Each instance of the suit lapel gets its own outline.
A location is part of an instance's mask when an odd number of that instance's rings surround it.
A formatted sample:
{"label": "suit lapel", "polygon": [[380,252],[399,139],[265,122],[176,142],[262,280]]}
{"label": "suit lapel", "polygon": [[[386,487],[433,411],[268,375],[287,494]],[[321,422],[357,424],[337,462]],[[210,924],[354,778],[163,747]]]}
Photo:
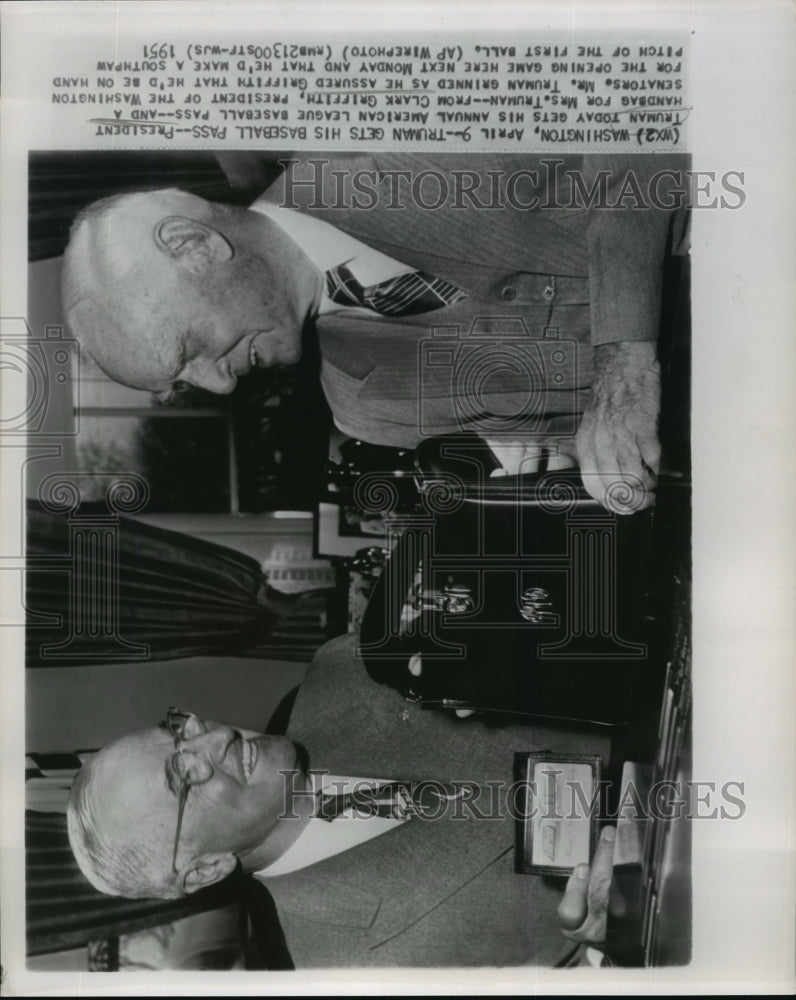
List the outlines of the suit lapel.
{"label": "suit lapel", "polygon": [[[411,169],[414,179],[425,171],[439,174],[440,180],[431,184],[447,184],[449,193],[454,190],[453,169],[461,169],[460,160],[442,157],[398,156],[384,155],[335,160],[323,174],[323,195],[319,205],[313,188],[291,186],[291,199],[285,200],[285,178],[281,176],[268,191],[265,199],[276,205],[290,205],[330,223],[366,243],[411,263],[413,255],[419,252],[481,268],[485,265],[544,274],[588,275],[586,246],[579,214],[572,225],[565,210],[544,213],[538,209],[523,209],[531,193],[528,188],[506,190],[511,175],[538,166],[531,157],[480,158],[483,177],[491,168],[498,178],[499,195],[480,199],[481,204],[494,204],[496,208],[446,207],[435,210],[423,207],[422,201],[431,205],[439,190],[399,182],[395,187],[388,179],[378,177],[380,171]],[[373,175],[378,201],[373,207],[357,209],[349,207],[363,201],[351,183],[352,174],[361,169]],[[344,164],[349,168],[343,176],[342,198],[333,174]],[[548,198],[544,184],[535,191],[541,204]],[[300,165],[294,172],[297,177],[307,178],[307,164]]]}
{"label": "suit lapel", "polygon": [[457,212],[446,210],[433,213],[409,201],[394,213],[367,212],[351,213],[321,212],[317,214],[369,245],[414,266],[418,254],[431,255],[441,261],[449,260],[452,265],[466,263],[470,268],[497,267],[513,272],[520,271],[562,275],[583,275],[587,273],[585,240],[537,212],[521,213],[507,208],[490,211]]}
{"label": "suit lapel", "polygon": [[[469,336],[475,319],[480,326],[471,343],[489,348],[488,336],[510,327],[511,335],[533,343],[540,369],[556,371],[562,380],[555,387],[560,390],[588,387],[590,380],[589,355],[580,352],[577,359],[565,367],[551,359],[560,346],[557,340],[534,337],[530,331],[543,329],[546,306],[505,304],[494,317],[478,298],[470,298],[449,307],[413,316],[387,319],[363,310],[347,310],[321,317],[317,323],[324,362],[362,382],[357,393],[362,400],[419,399],[452,400],[455,368],[452,360],[446,363],[440,349],[450,345],[431,342],[435,328],[455,328],[461,336]],[[505,365],[500,370],[501,380],[497,388],[491,385],[481,389],[481,399],[487,402],[495,391],[504,398],[514,391],[522,402],[528,393],[528,376],[522,366],[512,370]],[[589,345],[580,345],[584,353]]]}
{"label": "suit lapel", "polygon": [[[386,846],[386,860],[395,870],[404,874],[383,901],[381,911],[372,930],[371,948],[377,948],[405,931],[439,906],[473,880],[477,878],[505,852],[514,846],[510,824],[502,820],[478,822],[474,817],[454,819],[452,808],[449,816],[433,820],[411,820],[404,838]],[[412,872],[412,884],[407,884],[405,872]]]}
{"label": "suit lapel", "polygon": [[[343,636],[327,644],[304,678],[288,728],[288,736],[307,747],[312,768],[325,767],[330,773],[455,782],[471,781],[491,794],[496,782],[511,783],[514,751],[536,749],[606,752],[607,737],[581,736],[547,725],[520,725],[490,730],[475,722],[467,724],[438,712],[424,712],[391,689],[371,681],[355,653],[356,636]],[[480,876],[513,846],[514,829],[508,809],[494,809],[489,798],[478,803],[482,818],[474,818],[472,809],[461,810],[469,819],[454,818],[451,812],[436,820],[412,820],[392,831],[304,870],[273,880],[276,901],[300,918],[362,929],[367,935],[366,947],[375,952]],[[491,893],[483,897],[495,905],[493,881],[484,882]]]}
{"label": "suit lapel", "polygon": [[350,876],[341,877],[328,862],[322,862],[306,869],[267,880],[266,885],[282,909],[288,914],[308,921],[362,929],[369,928],[373,923],[381,907],[383,896],[380,886],[377,892],[365,885],[353,884]]}
{"label": "suit lapel", "polygon": [[360,380],[359,395],[364,399],[415,399],[421,388],[418,384],[419,372],[423,375],[422,393],[433,398],[449,397],[451,393],[451,368],[429,366],[421,367],[420,353],[424,342],[430,338],[434,325],[462,324],[469,313],[466,302],[455,306],[416,316],[386,319],[362,310],[347,310],[320,318],[317,324],[324,363],[331,365],[353,378]]}
{"label": "suit lapel", "polygon": [[450,806],[446,813],[434,819],[415,818],[376,838],[310,867],[269,881],[268,886],[285,912],[304,920],[360,929],[371,929],[371,948],[375,948],[391,939],[432,911],[486,869],[513,846],[512,829],[504,820],[478,820],[461,807]]}
{"label": "suit lapel", "polygon": [[[321,919],[349,926],[371,927],[372,947],[387,940],[438,906],[513,846],[513,828],[504,811],[501,818],[475,820],[470,809],[450,806],[436,820],[416,818],[376,838],[301,871],[272,880],[280,905],[307,919]],[[344,652],[333,671],[315,673],[300,689],[287,735],[308,747],[311,768],[322,767],[331,773],[426,781],[471,782],[486,790],[488,781],[510,782],[516,739],[509,731],[492,731],[486,741],[462,754],[465,727],[457,720],[408,704],[397,692],[372,682],[353,655],[350,636],[337,641]],[[477,802],[482,812],[495,815],[488,798]],[[347,889],[334,898],[341,884]]]}
{"label": "suit lapel", "polygon": [[[425,398],[443,401],[451,396],[451,369],[424,363],[419,354],[434,326],[451,325],[467,330],[475,316],[522,317],[535,338],[543,328],[549,311],[546,301],[509,303],[500,295],[503,284],[516,272],[585,276],[588,272],[582,213],[571,218],[566,211],[547,212],[510,207],[460,210],[445,207],[437,212],[423,208],[407,185],[399,184],[395,192],[387,179],[378,182],[378,205],[367,210],[350,207],[362,198],[352,187],[351,176],[358,171],[367,171],[374,179],[383,170],[436,171],[452,185],[452,170],[461,168],[461,161],[455,158],[387,155],[354,157],[332,162],[323,174],[324,187],[320,198],[312,186],[291,187],[291,198],[285,199],[285,177],[281,177],[263,197],[273,205],[287,204],[331,224],[381,252],[451,282],[468,293],[469,298],[455,306],[412,317],[391,320],[353,310],[319,318],[323,362],[363,384],[356,390],[361,400],[416,399],[421,389]],[[535,168],[531,157],[493,158],[483,156],[478,161],[483,171],[494,170],[501,178],[503,192],[498,201],[506,202],[505,180],[515,171]],[[344,189],[341,197],[332,174],[344,164],[350,169],[341,175]],[[307,180],[306,163],[294,170],[297,178]],[[525,380],[516,391],[528,393]],[[539,197],[543,202],[547,194],[540,188]],[[422,371],[423,385],[417,384]]]}

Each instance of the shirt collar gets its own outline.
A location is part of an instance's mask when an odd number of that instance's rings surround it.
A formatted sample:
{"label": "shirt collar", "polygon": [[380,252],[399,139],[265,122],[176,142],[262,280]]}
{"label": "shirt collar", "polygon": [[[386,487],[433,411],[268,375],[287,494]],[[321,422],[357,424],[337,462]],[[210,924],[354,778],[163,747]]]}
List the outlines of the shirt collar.
{"label": "shirt collar", "polygon": [[[249,208],[267,217],[282,229],[299,247],[314,265],[323,273],[340,264],[346,264],[359,282],[366,286],[414,271],[414,268],[378,251],[331,224],[304,213],[276,206],[264,200],[258,200]],[[342,307],[327,297],[324,285],[324,294],[318,310],[320,314],[339,311]]]}
{"label": "shirt collar", "polygon": [[[293,872],[317,863],[369,840],[393,829],[404,821],[391,818],[351,814],[343,816],[332,822],[316,818],[311,819],[299,836],[282,855],[271,864],[254,874],[262,879],[268,879]],[[343,794],[366,785],[376,787],[393,779],[371,779],[324,774],[312,774],[314,792],[327,791]]]}

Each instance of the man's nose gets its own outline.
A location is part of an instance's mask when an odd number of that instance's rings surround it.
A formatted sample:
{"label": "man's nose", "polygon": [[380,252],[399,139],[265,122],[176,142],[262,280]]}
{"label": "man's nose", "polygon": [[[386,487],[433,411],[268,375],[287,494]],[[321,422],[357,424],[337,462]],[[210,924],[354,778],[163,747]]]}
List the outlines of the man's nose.
{"label": "man's nose", "polygon": [[236,736],[235,730],[229,726],[218,723],[206,723],[207,727],[206,731],[189,738],[185,738],[182,742],[185,749],[198,754],[202,754],[212,761],[216,761],[222,759],[227,749]]}
{"label": "man's nose", "polygon": [[196,359],[184,376],[184,380],[195,386],[217,394],[229,394],[236,389],[237,379],[233,373],[227,360],[221,359],[216,361],[200,359]]}

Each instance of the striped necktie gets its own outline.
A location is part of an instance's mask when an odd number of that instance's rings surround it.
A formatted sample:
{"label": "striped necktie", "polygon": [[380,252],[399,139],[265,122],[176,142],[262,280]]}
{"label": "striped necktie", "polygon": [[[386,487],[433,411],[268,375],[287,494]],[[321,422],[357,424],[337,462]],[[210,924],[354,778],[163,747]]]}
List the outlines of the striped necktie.
{"label": "striped necktie", "polygon": [[404,781],[385,782],[377,787],[359,785],[353,791],[337,793],[331,791],[319,793],[316,817],[330,822],[351,808],[360,815],[385,817],[400,820],[407,820],[413,816],[438,817],[449,808],[454,808],[452,804],[456,799],[468,800],[472,796],[476,786],[469,782],[453,784],[431,780],[422,782]]}
{"label": "striped necktie", "polygon": [[365,307],[383,315],[392,316],[407,316],[433,310],[452,304],[466,297],[465,293],[452,284],[422,271],[407,272],[396,277],[364,287],[360,284],[345,264],[340,264],[326,272],[327,294],[332,301],[343,305]]}
{"label": "striped necktie", "polygon": [[411,784],[406,782],[393,782],[374,788],[358,788],[352,792],[338,794],[328,793],[321,794],[316,816],[331,822],[348,809],[352,809],[361,815],[378,816],[402,820],[407,819],[415,812],[412,800]]}

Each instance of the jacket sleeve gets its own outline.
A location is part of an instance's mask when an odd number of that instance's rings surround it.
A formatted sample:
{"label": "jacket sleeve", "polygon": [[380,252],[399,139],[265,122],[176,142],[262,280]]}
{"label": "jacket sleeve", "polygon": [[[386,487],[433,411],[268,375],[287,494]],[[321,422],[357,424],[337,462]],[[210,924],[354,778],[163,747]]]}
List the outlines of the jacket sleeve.
{"label": "jacket sleeve", "polygon": [[591,308],[591,342],[595,346],[607,343],[656,340],[659,329],[664,259],[672,251],[674,239],[682,232],[685,212],[686,191],[688,158],[682,154],[662,155],[629,154],[604,156],[598,155],[584,156],[580,162],[587,216],[586,228],[589,268]]}

